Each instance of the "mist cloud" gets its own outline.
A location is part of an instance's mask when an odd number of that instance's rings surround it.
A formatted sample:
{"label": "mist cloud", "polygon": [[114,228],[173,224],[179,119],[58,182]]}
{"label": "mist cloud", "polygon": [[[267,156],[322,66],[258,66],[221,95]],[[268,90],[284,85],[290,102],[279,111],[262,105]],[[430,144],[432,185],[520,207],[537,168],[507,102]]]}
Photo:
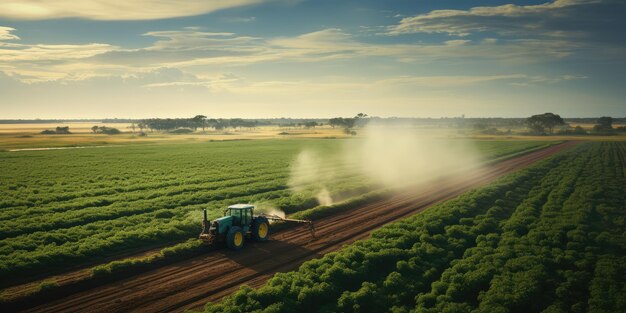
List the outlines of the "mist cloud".
{"label": "mist cloud", "polygon": [[394,126],[371,125],[362,130],[363,139],[349,144],[343,157],[353,160],[358,166],[361,172],[388,187],[401,187],[478,167],[481,161],[480,154],[469,141],[458,139],[448,139],[420,134],[418,129],[408,127]]}
{"label": "mist cloud", "polygon": [[[411,126],[370,125],[358,130],[360,138],[343,140],[343,146],[338,155],[323,156],[315,151],[305,149],[298,156],[292,165],[289,185],[294,192],[313,191],[320,205],[328,205],[337,200],[332,198],[328,188],[334,184],[336,179],[344,173],[359,174],[354,179],[360,180],[365,178],[372,182],[372,188],[386,188],[403,190],[407,187],[414,187],[421,183],[452,175],[461,175],[479,170],[483,158],[471,141],[460,139],[447,139],[440,134],[436,136],[422,135],[419,130]],[[339,165],[345,166],[347,170],[329,171],[324,170]]]}

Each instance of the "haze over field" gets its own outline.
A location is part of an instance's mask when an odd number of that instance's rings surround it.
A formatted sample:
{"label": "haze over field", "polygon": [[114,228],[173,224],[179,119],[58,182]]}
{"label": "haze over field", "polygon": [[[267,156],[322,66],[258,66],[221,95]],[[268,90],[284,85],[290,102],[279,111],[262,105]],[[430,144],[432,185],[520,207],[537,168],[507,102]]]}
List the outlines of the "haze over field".
{"label": "haze over field", "polygon": [[622,116],[626,114],[623,74],[626,69],[625,3],[615,0],[439,1],[314,1],[292,0],[181,1],[61,1],[9,0],[0,2],[0,118],[19,118],[186,117],[200,113],[218,117],[316,117],[351,116],[356,112],[366,112],[374,116],[486,116],[521,117],[542,112],[561,112],[565,116]]}
{"label": "haze over field", "polygon": [[453,173],[457,174],[472,170],[471,175],[479,175],[481,162],[487,158],[478,151],[473,141],[445,138],[444,133],[430,131],[428,135],[415,129],[396,125],[378,125],[374,123],[361,128],[359,139],[343,141],[339,150],[328,153],[310,149],[305,149],[300,152],[291,165],[288,184],[295,194],[308,189],[314,191],[319,205],[329,205],[345,199],[333,199],[327,187],[337,179],[337,171],[321,171],[335,164],[339,164],[357,177],[369,178],[372,183],[380,187],[404,191],[406,187],[433,180],[443,178]]}

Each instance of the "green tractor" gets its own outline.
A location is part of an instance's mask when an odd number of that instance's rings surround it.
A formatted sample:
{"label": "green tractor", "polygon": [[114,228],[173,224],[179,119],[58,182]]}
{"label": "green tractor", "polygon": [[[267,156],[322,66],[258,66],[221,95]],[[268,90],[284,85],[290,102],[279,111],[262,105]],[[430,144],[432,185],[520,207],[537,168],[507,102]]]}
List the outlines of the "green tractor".
{"label": "green tractor", "polygon": [[226,243],[227,247],[234,250],[238,250],[242,248],[247,237],[259,242],[268,241],[270,233],[270,227],[269,220],[275,220],[289,222],[305,223],[309,224],[313,234],[313,226],[311,221],[303,220],[286,219],[275,215],[263,214],[254,215],[255,206],[248,204],[236,204],[228,207],[224,212],[224,216],[213,221],[209,224],[207,220],[207,213],[204,209],[203,227],[199,239],[210,245]]}

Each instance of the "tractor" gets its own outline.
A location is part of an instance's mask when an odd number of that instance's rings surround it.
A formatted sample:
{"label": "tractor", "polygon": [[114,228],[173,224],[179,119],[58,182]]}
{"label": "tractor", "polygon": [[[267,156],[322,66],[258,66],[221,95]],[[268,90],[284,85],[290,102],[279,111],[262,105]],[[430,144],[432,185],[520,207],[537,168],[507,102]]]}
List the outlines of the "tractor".
{"label": "tractor", "polygon": [[247,204],[237,204],[229,206],[224,212],[224,216],[213,221],[209,224],[207,218],[207,214],[206,209],[203,210],[204,218],[203,216],[202,231],[198,238],[209,245],[221,244],[225,243],[227,247],[234,250],[240,250],[243,246],[246,238],[261,242],[268,241],[271,230],[269,220],[276,221],[303,223],[308,224],[312,234],[314,237],[314,228],[312,222],[307,220],[302,220],[288,219],[273,215],[262,213],[254,216],[255,205]]}

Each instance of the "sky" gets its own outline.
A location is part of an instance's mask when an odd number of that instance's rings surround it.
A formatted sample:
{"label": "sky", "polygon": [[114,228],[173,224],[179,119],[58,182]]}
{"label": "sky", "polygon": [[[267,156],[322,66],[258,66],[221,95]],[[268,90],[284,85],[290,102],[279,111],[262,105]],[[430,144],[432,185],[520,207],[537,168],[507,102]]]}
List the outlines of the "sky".
{"label": "sky", "polygon": [[296,117],[303,118],[348,117],[360,112],[383,117],[522,117],[551,111],[565,117],[626,116],[626,2],[619,0],[498,1],[400,0],[371,1],[308,0],[1,0],[0,5],[0,119],[63,118],[113,118],[187,117],[199,114],[221,118],[241,117],[247,118]]}

